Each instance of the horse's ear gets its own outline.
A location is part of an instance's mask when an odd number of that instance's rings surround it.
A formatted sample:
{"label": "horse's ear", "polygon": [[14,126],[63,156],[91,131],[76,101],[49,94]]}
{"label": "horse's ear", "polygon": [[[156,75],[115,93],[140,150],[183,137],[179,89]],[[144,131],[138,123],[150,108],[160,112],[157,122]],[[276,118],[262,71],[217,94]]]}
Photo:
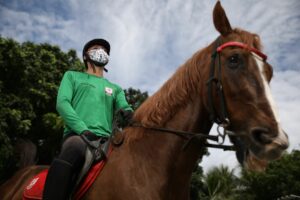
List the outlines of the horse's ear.
{"label": "horse's ear", "polygon": [[215,27],[222,36],[225,36],[231,33],[232,31],[232,29],[228,19],[224,10],[222,6],[221,5],[220,1],[218,1],[215,6],[213,12],[213,17],[214,25]]}

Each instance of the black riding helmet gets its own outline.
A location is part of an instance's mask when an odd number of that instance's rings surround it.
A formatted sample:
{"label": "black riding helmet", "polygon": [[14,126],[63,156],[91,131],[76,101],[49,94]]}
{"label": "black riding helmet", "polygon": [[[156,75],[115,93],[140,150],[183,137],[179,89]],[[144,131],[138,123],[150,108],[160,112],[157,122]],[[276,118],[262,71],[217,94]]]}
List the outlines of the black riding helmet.
{"label": "black riding helmet", "polygon": [[88,58],[87,57],[86,53],[89,48],[95,45],[100,45],[104,47],[105,48],[108,55],[110,54],[110,46],[109,42],[103,39],[94,39],[90,41],[85,44],[82,52],[83,60],[85,64],[86,68],[87,67],[86,63]]}

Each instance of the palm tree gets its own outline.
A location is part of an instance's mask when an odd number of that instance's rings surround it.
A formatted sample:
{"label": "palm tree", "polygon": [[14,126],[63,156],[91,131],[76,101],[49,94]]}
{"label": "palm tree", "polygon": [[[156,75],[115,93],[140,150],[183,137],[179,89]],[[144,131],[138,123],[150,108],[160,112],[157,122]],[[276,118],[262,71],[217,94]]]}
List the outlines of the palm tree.
{"label": "palm tree", "polygon": [[203,178],[204,186],[203,190],[202,199],[217,200],[231,200],[236,199],[235,192],[238,186],[238,178],[234,175],[233,170],[231,170],[226,166],[221,165],[220,167],[216,167],[210,170]]}

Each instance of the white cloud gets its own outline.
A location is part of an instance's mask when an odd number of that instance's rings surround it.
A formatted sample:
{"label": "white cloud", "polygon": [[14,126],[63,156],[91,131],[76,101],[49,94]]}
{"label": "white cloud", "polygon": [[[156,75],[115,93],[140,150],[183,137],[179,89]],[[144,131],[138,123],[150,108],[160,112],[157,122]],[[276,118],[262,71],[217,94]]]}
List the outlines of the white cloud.
{"label": "white cloud", "polygon": [[299,149],[300,145],[299,123],[300,119],[300,88],[299,89],[300,82],[299,75],[300,77],[300,72],[298,71],[289,70],[289,71],[278,72],[276,73],[271,85],[275,100],[276,100],[283,129],[289,134],[290,146],[289,150],[295,149],[295,148]]}
{"label": "white cloud", "polygon": [[[197,50],[207,45],[218,35],[212,24],[212,11],[215,1],[202,1],[188,0],[183,2],[179,0],[169,1],[162,1],[156,0],[144,2],[138,0],[102,1],[96,1],[88,0],[83,3],[75,0],[70,0],[61,3],[62,10],[61,17],[57,15],[58,11],[45,13],[36,8],[40,12],[34,12],[18,11],[16,1],[10,9],[0,5],[2,18],[0,22],[6,24],[1,30],[1,35],[13,37],[21,41],[30,40],[40,42],[49,42],[60,45],[64,50],[76,48],[80,56],[83,44],[90,39],[96,37],[105,37],[112,43],[112,54],[111,69],[108,77],[126,87],[131,86],[138,87],[143,83],[141,89],[153,92],[160,86],[152,83],[162,83],[181,64]],[[241,1],[230,0],[222,2],[233,27],[241,27],[260,34],[264,43],[266,52],[275,68],[299,68],[299,64],[295,64],[298,56],[289,53],[287,47],[294,43],[300,43],[299,36],[300,27],[298,9],[300,4],[296,0],[286,1]],[[51,6],[56,7],[58,3],[46,3],[49,11]],[[64,17],[67,6],[68,8],[68,18]],[[35,6],[34,1],[30,1],[33,11]],[[297,53],[296,49],[290,50]],[[148,77],[143,77],[146,73]]]}
{"label": "white cloud", "polygon": [[69,40],[69,36],[65,29],[73,23],[70,21],[62,21],[64,20],[58,21],[53,15],[31,14],[27,12],[21,11],[12,10],[7,8],[0,5],[1,21],[2,25],[0,34],[3,36],[10,37],[22,42],[28,40],[41,43],[44,42],[50,42],[51,44],[60,45],[61,41],[65,42],[65,41]]}

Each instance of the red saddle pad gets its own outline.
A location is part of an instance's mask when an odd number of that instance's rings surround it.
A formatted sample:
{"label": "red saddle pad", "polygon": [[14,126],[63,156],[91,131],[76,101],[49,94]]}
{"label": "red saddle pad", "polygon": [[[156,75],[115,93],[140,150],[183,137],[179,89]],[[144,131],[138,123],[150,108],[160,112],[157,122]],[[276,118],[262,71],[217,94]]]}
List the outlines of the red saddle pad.
{"label": "red saddle pad", "polygon": [[[24,189],[23,196],[23,200],[42,200],[42,196],[46,178],[48,173],[48,169],[42,171],[31,179],[25,187]],[[98,175],[103,168],[105,164],[106,160],[104,160],[92,166],[91,168],[84,179],[79,187],[79,189],[76,193],[74,197],[75,200],[80,200],[87,191],[95,180]]]}

